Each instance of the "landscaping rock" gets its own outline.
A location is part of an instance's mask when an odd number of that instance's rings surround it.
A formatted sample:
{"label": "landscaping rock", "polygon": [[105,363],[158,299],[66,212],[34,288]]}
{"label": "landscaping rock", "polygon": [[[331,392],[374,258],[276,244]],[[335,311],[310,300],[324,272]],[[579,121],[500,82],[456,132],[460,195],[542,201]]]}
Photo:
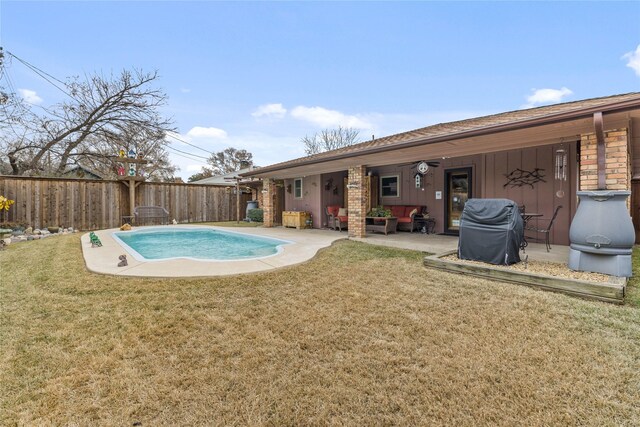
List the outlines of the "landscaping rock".
{"label": "landscaping rock", "polygon": [[42,231],[41,230],[36,228],[36,229],[33,230],[33,234],[38,235],[42,234]]}
{"label": "landscaping rock", "polygon": [[32,235],[33,233],[33,228],[31,227],[29,227],[25,229],[25,234],[28,235]]}

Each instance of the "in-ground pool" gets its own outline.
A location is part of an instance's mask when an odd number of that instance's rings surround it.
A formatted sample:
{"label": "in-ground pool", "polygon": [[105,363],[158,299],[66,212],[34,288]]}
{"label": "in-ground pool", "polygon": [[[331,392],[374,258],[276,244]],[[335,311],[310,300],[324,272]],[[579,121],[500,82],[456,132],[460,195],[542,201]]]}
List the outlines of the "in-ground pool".
{"label": "in-ground pool", "polygon": [[219,261],[244,260],[268,257],[276,254],[281,250],[281,246],[292,242],[283,240],[250,235],[211,228],[179,227],[161,227],[125,232],[114,232],[112,237],[133,254],[135,258],[141,261],[168,260],[166,259],[184,258],[200,260]]}

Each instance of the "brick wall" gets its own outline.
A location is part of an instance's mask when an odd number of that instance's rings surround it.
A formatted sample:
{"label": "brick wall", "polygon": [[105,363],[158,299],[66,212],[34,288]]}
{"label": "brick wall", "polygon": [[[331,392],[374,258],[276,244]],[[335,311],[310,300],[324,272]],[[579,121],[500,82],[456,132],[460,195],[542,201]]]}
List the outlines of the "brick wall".
{"label": "brick wall", "polygon": [[[627,129],[617,129],[605,132],[606,184],[606,190],[630,190],[631,186],[631,159],[629,154],[628,133]],[[598,190],[597,156],[597,144],[596,135],[594,133],[581,135],[580,148],[580,190]]]}
{"label": "brick wall", "polygon": [[275,207],[276,188],[274,179],[265,178],[263,181],[263,191],[266,190],[266,193],[262,193],[263,223],[263,227],[273,227],[275,218]]}
{"label": "brick wall", "polygon": [[365,221],[367,201],[367,187],[364,182],[366,174],[366,166],[356,166],[348,169],[347,187],[348,197],[348,228],[350,237],[365,237]]}

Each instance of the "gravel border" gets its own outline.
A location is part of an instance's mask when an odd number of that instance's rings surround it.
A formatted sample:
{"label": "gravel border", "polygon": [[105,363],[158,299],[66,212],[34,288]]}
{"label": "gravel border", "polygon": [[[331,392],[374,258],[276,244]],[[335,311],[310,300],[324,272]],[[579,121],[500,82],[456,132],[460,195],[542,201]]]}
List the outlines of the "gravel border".
{"label": "gravel border", "polygon": [[508,266],[504,265],[497,265],[476,261],[459,259],[457,255],[453,254],[441,257],[441,259],[448,261],[466,264],[476,265],[526,273],[542,274],[557,277],[601,283],[610,283],[613,276],[600,273],[578,271],[570,270],[566,264],[543,261],[539,261],[531,260],[525,263],[524,261],[514,264]]}

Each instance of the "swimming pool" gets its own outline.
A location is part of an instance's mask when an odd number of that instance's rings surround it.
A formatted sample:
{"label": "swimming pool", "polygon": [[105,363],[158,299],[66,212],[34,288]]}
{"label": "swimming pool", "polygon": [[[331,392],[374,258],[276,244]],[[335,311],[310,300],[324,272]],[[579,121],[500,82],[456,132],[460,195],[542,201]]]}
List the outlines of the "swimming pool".
{"label": "swimming pool", "polygon": [[255,236],[212,228],[196,227],[160,227],[126,232],[114,232],[112,237],[140,261],[156,261],[182,258],[206,261],[225,261],[242,260],[262,258],[275,255],[282,250],[281,246],[292,242],[267,237]]}

